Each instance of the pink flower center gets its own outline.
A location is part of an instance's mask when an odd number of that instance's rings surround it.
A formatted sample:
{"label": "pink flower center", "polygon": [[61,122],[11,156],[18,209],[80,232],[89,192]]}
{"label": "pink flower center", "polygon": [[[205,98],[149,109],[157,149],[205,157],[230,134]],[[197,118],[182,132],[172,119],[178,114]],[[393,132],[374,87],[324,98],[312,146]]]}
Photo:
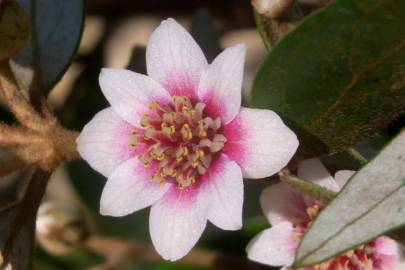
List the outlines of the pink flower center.
{"label": "pink flower center", "polygon": [[143,132],[133,132],[131,138],[131,146],[135,147],[141,142],[149,146],[147,150],[144,154],[138,156],[138,159],[147,167],[157,164],[157,171],[153,174],[152,179],[160,183],[168,181],[176,181],[182,189],[195,183],[201,175],[205,174],[211,163],[215,154],[219,152],[224,146],[226,139],[220,132],[221,124],[220,118],[214,119],[208,116],[204,115],[205,104],[200,102],[193,104],[188,97],[182,96],[173,96],[171,104],[163,105],[155,101],[149,104],[150,111],[144,114],[141,119],[141,126],[145,128]]}
{"label": "pink flower center", "polygon": [[[374,241],[366,244],[358,247],[356,249],[345,252],[340,255],[320,264],[307,268],[301,268],[298,270],[368,270],[379,269],[380,261],[379,259],[375,257],[375,245]],[[306,221],[296,225],[296,235],[297,239],[301,240],[307,230],[315,218],[323,207],[322,203],[315,203],[314,205],[306,209],[308,219]]]}

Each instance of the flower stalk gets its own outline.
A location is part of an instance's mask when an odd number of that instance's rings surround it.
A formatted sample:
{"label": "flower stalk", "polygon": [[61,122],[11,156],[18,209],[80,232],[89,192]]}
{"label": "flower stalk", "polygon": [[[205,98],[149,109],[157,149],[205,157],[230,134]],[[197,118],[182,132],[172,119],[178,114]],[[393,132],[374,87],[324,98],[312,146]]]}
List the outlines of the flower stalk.
{"label": "flower stalk", "polygon": [[333,200],[336,197],[337,193],[327,189],[327,188],[317,185],[308,181],[305,181],[293,175],[287,170],[282,170],[279,175],[281,181],[289,186],[314,198],[317,199],[326,204]]}
{"label": "flower stalk", "polygon": [[346,150],[349,155],[354,159],[361,165],[363,166],[367,164],[368,162],[368,160],[355,149],[352,147],[351,147]]}
{"label": "flower stalk", "polygon": [[5,61],[0,61],[0,90],[9,109],[15,116],[18,121],[24,126],[33,130],[39,130],[45,125],[44,121],[41,117],[38,112],[36,112],[23,95],[21,91],[19,90],[16,82],[10,67],[8,60],[3,60]]}

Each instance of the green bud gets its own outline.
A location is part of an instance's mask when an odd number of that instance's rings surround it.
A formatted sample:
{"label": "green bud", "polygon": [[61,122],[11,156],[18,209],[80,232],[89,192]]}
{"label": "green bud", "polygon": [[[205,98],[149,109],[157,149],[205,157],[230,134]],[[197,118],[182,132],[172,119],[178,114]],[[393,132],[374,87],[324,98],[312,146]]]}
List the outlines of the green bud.
{"label": "green bud", "polygon": [[57,255],[65,255],[81,247],[84,241],[89,234],[89,227],[88,227],[84,216],[82,212],[80,212],[78,208],[71,204],[64,203],[48,202],[41,205],[40,210],[39,208],[36,224],[36,236],[39,243],[43,249],[52,254]]}
{"label": "green bud", "polygon": [[20,6],[16,0],[0,0],[0,61],[11,58],[17,55],[26,45],[28,41],[30,29],[29,26],[29,21],[28,17],[26,13]]}

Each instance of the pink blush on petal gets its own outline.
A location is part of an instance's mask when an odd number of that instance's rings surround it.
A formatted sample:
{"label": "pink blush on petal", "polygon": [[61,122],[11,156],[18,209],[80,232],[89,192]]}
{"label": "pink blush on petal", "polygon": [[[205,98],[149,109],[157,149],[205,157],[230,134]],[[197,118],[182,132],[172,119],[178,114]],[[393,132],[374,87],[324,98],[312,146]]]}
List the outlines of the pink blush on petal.
{"label": "pink blush on petal", "polygon": [[380,237],[372,242],[374,250],[373,256],[375,264],[372,270],[385,270],[396,269],[399,263],[399,248],[397,243],[393,240],[387,237]]}
{"label": "pink blush on petal", "polygon": [[175,184],[173,184],[171,188],[170,188],[162,199],[164,204],[165,204],[174,211],[184,211],[191,207],[194,207],[197,201],[198,196],[199,192],[198,188],[193,185],[189,187],[185,188],[182,188]]}
{"label": "pink blush on petal", "polygon": [[243,119],[237,115],[235,119],[228,124],[223,127],[223,133],[227,140],[223,149],[223,152],[232,160],[233,160],[240,165],[244,164],[248,162],[249,154],[248,150],[244,144],[239,143],[244,141],[248,136],[248,132],[245,127],[247,126],[243,123]]}
{"label": "pink blush on petal", "polygon": [[209,94],[207,94],[202,98],[203,102],[207,105],[205,109],[209,116],[213,118],[224,116],[226,116],[228,113],[227,107],[223,104],[226,104],[220,98],[215,95],[215,90],[210,90],[206,92]]}
{"label": "pink blush on petal", "polygon": [[115,134],[114,133],[114,138],[116,138],[116,141],[122,143],[115,145],[118,149],[119,155],[124,160],[134,157],[137,155],[144,153],[147,149],[146,145],[144,144],[140,144],[135,147],[131,147],[131,135],[133,131],[140,132],[138,133],[144,132],[140,129],[135,128],[129,124],[126,123],[121,126],[123,127],[118,128]]}
{"label": "pink blush on petal", "polygon": [[193,76],[181,74],[168,74],[167,78],[165,83],[163,83],[163,87],[169,92],[171,96],[185,96],[189,98],[192,102],[197,102],[198,100],[197,93],[198,83],[199,79],[195,78],[193,78]]}

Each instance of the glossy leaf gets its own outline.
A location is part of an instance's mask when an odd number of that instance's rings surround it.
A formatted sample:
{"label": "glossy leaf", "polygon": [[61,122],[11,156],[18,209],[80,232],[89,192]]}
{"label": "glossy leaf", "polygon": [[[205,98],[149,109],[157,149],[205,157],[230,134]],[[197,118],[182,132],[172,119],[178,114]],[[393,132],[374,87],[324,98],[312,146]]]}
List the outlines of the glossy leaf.
{"label": "glossy leaf", "polygon": [[84,17],[84,4],[83,0],[21,0],[20,4],[26,10],[30,17],[31,23],[31,38],[28,45],[12,62],[12,67],[21,88],[28,92],[32,100],[40,100],[47,95],[54,85],[59,81],[71,62],[75,54],[79,44],[83,27]]}
{"label": "glossy leaf", "polygon": [[404,32],[405,18],[405,2],[394,0],[339,0],[309,17],[293,31],[278,43],[259,70],[254,83],[252,97],[252,105],[262,108],[269,108],[279,113],[299,136],[301,144],[301,151],[310,156],[339,151],[355,144],[390,123],[405,107],[405,47]]}
{"label": "glossy leaf", "polygon": [[385,147],[372,161],[352,177],[337,197],[319,215],[303,238],[296,257],[296,265],[300,267],[318,263],[373,239],[385,233],[405,225],[405,129]]}

